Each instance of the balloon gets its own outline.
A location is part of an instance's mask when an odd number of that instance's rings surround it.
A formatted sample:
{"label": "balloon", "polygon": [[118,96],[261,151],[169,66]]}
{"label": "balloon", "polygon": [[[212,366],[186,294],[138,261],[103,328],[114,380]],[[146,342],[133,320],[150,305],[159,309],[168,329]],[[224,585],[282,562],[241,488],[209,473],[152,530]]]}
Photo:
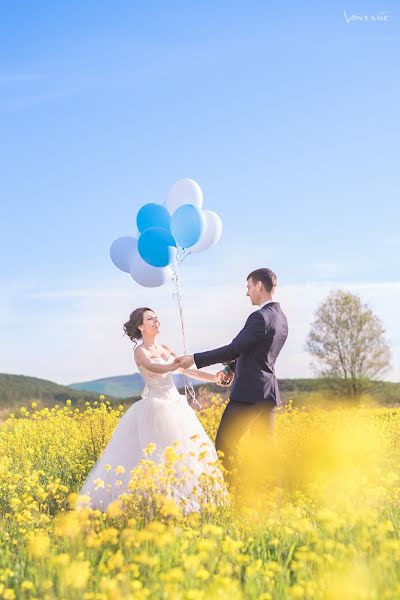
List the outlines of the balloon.
{"label": "balloon", "polygon": [[222,230],[222,222],[218,214],[212,211],[204,210],[203,212],[206,222],[206,226],[204,232],[202,236],[197,243],[190,247],[190,253],[196,253],[201,252],[207,250],[218,242],[221,236]]}
{"label": "balloon", "polygon": [[171,221],[171,231],[177,243],[184,248],[188,248],[197,242],[201,237],[204,231],[206,223],[202,210],[190,204],[186,204],[177,209],[172,216]]}
{"label": "balloon", "polygon": [[151,266],[143,260],[138,252],[132,261],[130,273],[133,279],[139,284],[145,287],[159,287],[172,280],[173,273],[171,267],[167,266],[168,267],[159,268]]}
{"label": "balloon", "polygon": [[141,207],[137,215],[136,221],[139,232],[141,233],[145,230],[152,227],[159,227],[168,231],[170,230],[170,215],[168,211],[165,207],[155,203],[148,203]]}
{"label": "balloon", "polygon": [[176,255],[176,243],[170,232],[164,229],[157,227],[153,227],[145,230],[140,236],[138,242],[138,251],[143,260],[150,265],[154,267],[165,267],[173,261]]}
{"label": "balloon", "polygon": [[138,243],[136,238],[127,236],[116,239],[113,243],[110,248],[110,256],[112,261],[116,267],[125,272],[130,272],[130,268],[131,262],[133,258],[137,252],[137,247]]}
{"label": "balloon", "polygon": [[201,209],[203,202],[203,196],[202,191],[198,183],[188,177],[175,182],[169,192],[166,205],[170,213],[173,214],[177,208],[186,204],[191,204]]}

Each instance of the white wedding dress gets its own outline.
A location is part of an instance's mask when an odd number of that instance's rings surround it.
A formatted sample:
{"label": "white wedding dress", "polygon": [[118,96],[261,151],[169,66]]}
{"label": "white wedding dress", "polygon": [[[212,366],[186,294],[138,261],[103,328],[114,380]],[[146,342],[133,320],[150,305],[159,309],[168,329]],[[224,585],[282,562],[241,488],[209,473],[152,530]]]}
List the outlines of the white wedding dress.
{"label": "white wedding dress", "polygon": [[[105,510],[110,502],[114,500],[121,494],[130,492],[128,485],[131,476],[130,471],[139,465],[140,459],[149,458],[157,464],[164,463],[164,449],[177,441],[176,452],[183,455],[176,464],[176,476],[181,478],[181,484],[171,488],[172,496],[179,505],[183,498],[182,509],[184,513],[200,510],[200,497],[190,496],[194,486],[198,487],[200,474],[206,472],[214,475],[223,495],[227,500],[227,493],[220,470],[213,464],[218,457],[214,446],[194,411],[188,404],[186,397],[180,394],[173,381],[172,372],[157,374],[139,366],[145,381],[145,387],[141,400],[137,401],[124,413],[114,431],[108,444],[88,475],[80,491],[78,496],[89,496],[90,507]],[[143,451],[152,442],[156,447],[150,457],[146,457]],[[88,500],[79,498],[74,508],[81,508],[88,505]],[[166,360],[160,357],[151,360],[169,363],[172,357]],[[104,481],[104,487],[98,486],[98,479]],[[200,461],[198,456],[202,451],[204,456]],[[115,473],[116,467],[124,467],[124,474],[121,468]],[[105,465],[111,465],[111,469],[107,470]],[[187,468],[180,472],[182,466]]]}

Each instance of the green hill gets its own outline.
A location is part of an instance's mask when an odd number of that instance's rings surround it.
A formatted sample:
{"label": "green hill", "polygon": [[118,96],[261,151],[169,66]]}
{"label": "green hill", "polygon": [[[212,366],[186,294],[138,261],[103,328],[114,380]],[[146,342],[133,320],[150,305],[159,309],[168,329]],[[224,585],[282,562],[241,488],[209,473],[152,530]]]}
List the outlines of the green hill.
{"label": "green hill", "polygon": [[[0,374],[0,414],[3,416],[18,409],[23,406],[28,407],[32,401],[37,401],[38,407],[45,406],[53,406],[57,404],[63,405],[67,399],[71,400],[72,405],[76,406],[83,407],[86,401],[92,401],[98,399],[99,394],[92,392],[86,392],[73,389],[67,386],[60,385],[50,381],[22,375]],[[120,399],[108,395],[107,398],[112,404],[120,404]]]}
{"label": "green hill", "polygon": [[[94,401],[98,399],[100,393],[99,389],[90,391],[83,391],[67,386],[60,385],[50,381],[21,375],[0,374],[0,417],[5,418],[9,413],[17,411],[21,407],[29,407],[32,401],[37,402],[39,408],[46,406],[63,405],[68,398],[74,406],[84,408],[86,401]],[[329,383],[326,379],[281,379],[279,383],[282,402],[286,403],[290,400],[297,406],[312,406],[323,401],[332,407],[340,397],[332,393]],[[136,385],[132,385],[132,380],[123,381],[127,386],[110,385],[114,382],[121,385],[121,381],[115,382],[115,378],[111,377],[100,380],[105,389],[114,390],[114,395],[104,394],[113,406],[121,404],[126,408],[139,399],[142,388],[142,381],[135,381]],[[379,404],[390,406],[400,405],[400,383],[382,382],[375,382],[369,393],[371,400]],[[208,395],[218,393],[225,399],[229,394],[229,389],[220,387],[214,384],[201,384],[198,394]],[[179,378],[175,383],[182,391],[182,382]],[[127,388],[131,390],[131,396],[127,397]],[[97,386],[98,381],[93,383]],[[123,397],[119,396],[122,391]]]}
{"label": "green hill", "polygon": [[[279,387],[283,403],[287,403],[290,399],[296,407],[304,404],[307,406],[316,405],[333,406],[337,403],[343,401],[344,405],[349,401],[338,391],[337,382],[334,388],[328,378],[316,378],[314,379],[285,379],[279,380]],[[381,405],[390,406],[396,406],[400,405],[400,383],[380,381],[372,381],[370,387],[361,400],[362,403],[369,402]]]}
{"label": "green hill", "polygon": [[[105,378],[83,382],[69,384],[69,386],[75,390],[79,390],[101,394],[104,394],[107,398],[110,394],[115,397],[124,399],[133,397],[140,396],[144,387],[144,377],[139,373],[134,373],[129,375],[113,376]],[[184,376],[180,374],[173,374],[173,379],[177,389],[184,388],[185,382]],[[193,380],[193,387],[199,386],[201,382]]]}

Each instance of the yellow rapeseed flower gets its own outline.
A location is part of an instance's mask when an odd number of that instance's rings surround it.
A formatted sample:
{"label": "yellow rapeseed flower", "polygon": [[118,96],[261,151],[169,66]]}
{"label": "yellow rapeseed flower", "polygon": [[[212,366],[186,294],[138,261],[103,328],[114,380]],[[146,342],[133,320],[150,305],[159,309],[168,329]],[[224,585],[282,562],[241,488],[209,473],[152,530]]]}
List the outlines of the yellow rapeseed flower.
{"label": "yellow rapeseed flower", "polygon": [[68,587],[78,590],[84,589],[89,579],[91,570],[89,561],[86,560],[82,561],[74,560],[67,566],[64,569],[61,576],[63,584]]}
{"label": "yellow rapeseed flower", "polygon": [[31,557],[35,559],[40,559],[48,555],[50,545],[50,541],[49,537],[46,532],[42,531],[35,531],[28,541],[28,551]]}

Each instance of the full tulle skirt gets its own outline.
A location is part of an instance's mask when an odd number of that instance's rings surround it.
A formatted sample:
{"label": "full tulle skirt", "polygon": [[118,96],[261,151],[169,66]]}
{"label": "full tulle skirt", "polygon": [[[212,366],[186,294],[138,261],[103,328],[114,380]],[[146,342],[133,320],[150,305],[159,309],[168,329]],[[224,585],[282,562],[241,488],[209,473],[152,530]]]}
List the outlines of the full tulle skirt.
{"label": "full tulle skirt", "polygon": [[[122,494],[136,493],[130,489],[129,482],[132,476],[131,471],[136,468],[143,459],[151,460],[156,464],[165,464],[165,448],[172,446],[180,457],[175,463],[175,485],[171,485],[168,493],[181,508],[184,513],[201,510],[201,488],[202,474],[211,475],[211,480],[215,480],[215,489],[224,499],[228,496],[221,472],[217,465],[218,457],[214,445],[204,429],[196,414],[176,388],[172,387],[149,394],[144,398],[136,402],[123,414],[106,447],[89,473],[79,493],[79,497],[75,507],[77,509],[89,506],[95,509],[106,510],[108,505]],[[144,452],[150,443],[154,447],[151,456]]]}

